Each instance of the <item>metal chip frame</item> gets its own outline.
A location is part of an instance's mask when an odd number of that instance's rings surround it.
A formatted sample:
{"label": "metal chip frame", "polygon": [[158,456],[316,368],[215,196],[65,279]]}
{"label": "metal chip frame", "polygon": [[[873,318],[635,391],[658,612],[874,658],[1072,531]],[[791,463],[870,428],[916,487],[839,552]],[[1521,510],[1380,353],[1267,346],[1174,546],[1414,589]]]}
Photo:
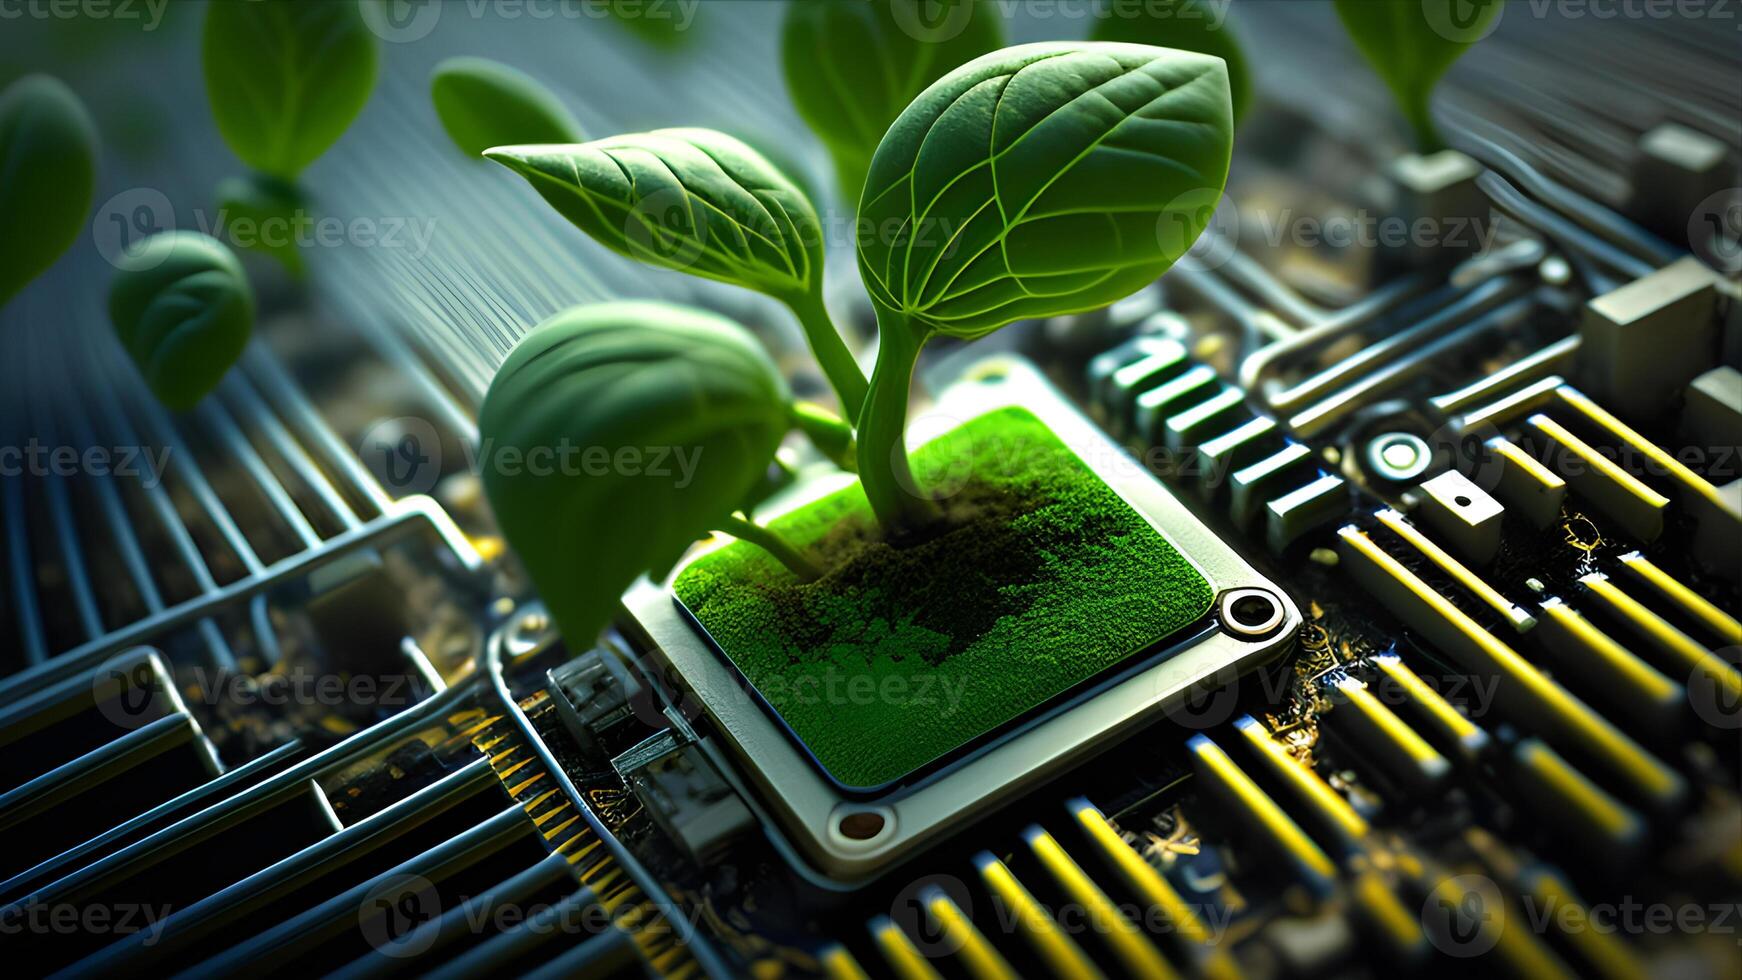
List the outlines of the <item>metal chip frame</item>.
{"label": "metal chip frame", "polygon": [[[931,414],[963,420],[1009,406],[1029,409],[1202,573],[1218,598],[1234,590],[1256,589],[1281,606],[1281,625],[1246,640],[1229,628],[1201,630],[1153,657],[1149,665],[997,739],[930,778],[867,798],[841,792],[810,760],[807,753],[768,712],[672,595],[669,583],[640,583],[624,599],[653,665],[670,669],[714,724],[741,774],[727,773],[770,828],[783,830],[786,844],[826,879],[842,883],[867,879],[963,825],[965,821],[1111,746],[1116,740],[1181,703],[1195,690],[1219,687],[1288,650],[1303,619],[1291,600],[1193,515],[1172,493],[1073,407],[1025,360],[1000,354],[968,365],[944,390]],[[794,488],[763,512],[772,515],[810,502],[841,486],[839,479],[822,479]]]}

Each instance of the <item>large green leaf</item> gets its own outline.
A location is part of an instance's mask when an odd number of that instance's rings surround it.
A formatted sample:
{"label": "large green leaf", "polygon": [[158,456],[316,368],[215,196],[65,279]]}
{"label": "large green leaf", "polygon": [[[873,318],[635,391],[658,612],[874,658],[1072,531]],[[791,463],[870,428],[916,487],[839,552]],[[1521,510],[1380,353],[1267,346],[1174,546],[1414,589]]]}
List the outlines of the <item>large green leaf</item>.
{"label": "large green leaf", "polygon": [[157,234],[122,254],[109,299],[110,317],[123,345],[158,399],[173,410],[187,410],[214,388],[243,351],[251,331],[256,304],[239,260],[225,245],[210,237],[193,231],[170,231]]}
{"label": "large green leaf", "polygon": [[690,544],[727,519],[762,481],[790,421],[790,395],[780,374],[759,344],[735,323],[705,311],[654,303],[614,303],[568,309],[537,325],[512,351],[490,385],[479,419],[483,483],[495,517],[566,635],[575,643],[590,643],[610,617],[622,592],[643,572],[667,570]]}
{"label": "large green leaf", "polygon": [[857,221],[859,269],[878,314],[880,344],[877,363],[859,419],[858,466],[868,499],[884,528],[899,535],[937,519],[936,511],[909,471],[904,441],[909,388],[919,352],[934,333],[974,339],[1014,320],[1091,310],[1112,303],[1155,279],[1189,248],[1210,220],[1228,175],[1233,129],[1227,71],[1221,58],[1146,45],[1082,42],[1023,45],[988,54],[949,73],[921,94],[896,120],[874,155]]}
{"label": "large green leaf", "polygon": [[890,128],[873,160],[858,224],[860,270],[875,304],[922,332],[975,338],[1016,319],[1084,311],[1112,303],[1162,274],[1195,240],[1207,223],[1226,181],[1232,145],[1232,119],[1227,74],[1221,59],[1188,52],[1129,44],[1081,42],[1022,45],[987,55],[952,72],[924,92]]}
{"label": "large green leaf", "polygon": [[1222,58],[1227,64],[1234,120],[1237,125],[1249,107],[1252,93],[1251,77],[1247,62],[1237,37],[1227,22],[1228,3],[1207,3],[1202,0],[1150,0],[1145,4],[1129,10],[1115,6],[1097,20],[1091,35],[1091,40],[1143,44],[1198,52]]}
{"label": "large green leaf", "polygon": [[822,249],[820,225],[814,208],[796,186],[752,148],[724,133],[703,129],[670,129],[611,137],[582,144],[509,146],[490,148],[485,155],[522,175],[556,210],[605,246],[643,262],[743,286],[784,299],[812,292],[820,282]]}
{"label": "large green leaf", "polygon": [[0,305],[51,265],[82,232],[93,194],[97,137],[93,123],[79,99],[60,80],[44,75],[27,75],[0,92],[0,226],[6,230],[0,234]]}
{"label": "large green leaf", "polygon": [[1336,0],[1336,10],[1354,42],[1395,96],[1424,153],[1443,147],[1431,114],[1431,94],[1438,81],[1458,58],[1491,30],[1503,7],[1501,0]]}
{"label": "large green leaf", "polygon": [[479,57],[456,57],[440,62],[431,76],[431,96],[438,116],[451,139],[469,156],[478,156],[491,147],[513,144],[578,143],[584,139],[580,125],[557,97],[530,76],[506,64]]}
{"label": "large green leaf", "polygon": [[798,113],[823,142],[833,158],[844,200],[851,206],[858,202],[870,161],[887,128],[917,94],[948,71],[1003,44],[1002,24],[995,7],[972,0],[795,0],[789,4],[781,41],[783,68],[789,92]]}
{"label": "large green leaf", "polygon": [[368,101],[377,73],[376,44],[355,3],[337,0],[224,0],[209,4],[202,43],[202,60],[208,95],[219,130],[234,153],[252,168],[289,182],[339,138]]}

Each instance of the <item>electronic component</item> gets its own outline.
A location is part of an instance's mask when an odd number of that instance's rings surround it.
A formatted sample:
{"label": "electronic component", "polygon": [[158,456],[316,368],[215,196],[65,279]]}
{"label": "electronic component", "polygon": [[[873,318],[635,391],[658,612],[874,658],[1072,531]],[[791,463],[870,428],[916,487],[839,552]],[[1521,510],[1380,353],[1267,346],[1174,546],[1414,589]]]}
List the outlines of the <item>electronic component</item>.
{"label": "electronic component", "polygon": [[[1106,748],[1136,725],[1180,703],[1193,685],[1213,677],[1234,678],[1287,647],[1299,615],[1285,598],[1198,522],[1173,496],[1147,476],[1118,465],[1120,452],[1066,407],[1027,366],[1010,359],[975,365],[943,393],[937,410],[949,418],[970,418],[1006,406],[1020,406],[1044,421],[1080,460],[1105,467],[1103,479],[1173,543],[1220,595],[1255,588],[1265,611],[1220,612],[1176,636],[1154,638],[1158,646],[1132,650],[1132,660],[1093,679],[1093,697],[1070,697],[1012,725],[1007,713],[992,715],[999,727],[963,753],[959,734],[939,768],[910,783],[899,779],[871,790],[842,788],[816,760],[805,730],[787,727],[762,692],[747,684],[662,588],[649,586],[633,591],[627,600],[645,644],[656,658],[667,661],[747,770],[749,788],[804,857],[834,877],[858,878],[904,857],[945,830],[1097,747]],[[997,677],[983,673],[961,688],[964,697],[984,700]],[[833,713],[855,710],[849,699],[837,699]],[[965,721],[985,709],[970,702],[962,711]]]}

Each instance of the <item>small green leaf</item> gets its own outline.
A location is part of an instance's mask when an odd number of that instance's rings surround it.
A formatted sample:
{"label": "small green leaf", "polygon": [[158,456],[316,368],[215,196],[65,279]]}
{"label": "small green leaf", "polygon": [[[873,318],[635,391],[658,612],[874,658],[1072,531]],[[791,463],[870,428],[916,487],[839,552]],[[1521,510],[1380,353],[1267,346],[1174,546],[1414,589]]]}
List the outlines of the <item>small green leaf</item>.
{"label": "small green leaf", "polygon": [[95,128],[80,100],[60,80],[44,75],[27,75],[0,91],[0,225],[6,229],[0,236],[0,306],[53,263],[81,234],[93,195],[97,138]]}
{"label": "small green leaf", "polygon": [[303,199],[294,186],[261,173],[227,178],[217,186],[217,198],[227,228],[246,226],[249,231],[247,249],[269,256],[279,262],[293,279],[303,279],[306,269],[297,239],[298,225],[308,220]]}
{"label": "small green leaf", "polygon": [[1431,115],[1431,94],[1438,81],[1458,58],[1490,31],[1503,6],[1502,0],[1432,0],[1431,4],[1412,0],[1336,0],[1336,9],[1351,38],[1395,96],[1424,153],[1444,148]]}
{"label": "small green leaf", "polygon": [[610,137],[582,144],[494,147],[484,154],[522,175],[555,209],[599,242],[622,254],[655,265],[738,285],[787,300],[816,291],[822,275],[821,228],[815,209],[794,184],[753,149],[728,135],[707,129],[668,129]]}
{"label": "small green leaf", "polygon": [[1227,4],[1206,3],[1202,0],[1150,0],[1137,16],[1126,16],[1116,11],[1098,19],[1090,40],[1144,44],[1196,52],[1223,58],[1228,70],[1234,122],[1238,124],[1250,106],[1252,85],[1250,71],[1237,37],[1226,21]]}
{"label": "small green leaf", "polygon": [[254,169],[291,182],[342,135],[367,102],[377,75],[377,46],[355,3],[290,0],[228,0],[209,4],[202,45],[202,59],[208,95],[219,130],[232,151]]}
{"label": "small green leaf", "polygon": [[612,137],[586,143],[495,147],[484,154],[520,174],[562,215],[608,248],[650,264],[746,287],[783,301],[797,316],[813,352],[848,416],[863,402],[866,380],[829,316],[822,298],[823,251],[821,226],[813,205],[797,186],[751,147],[728,135],[708,129],[671,129]]}
{"label": "small green leaf", "polygon": [[1187,250],[1206,226],[1226,180],[1233,141],[1227,70],[1219,57],[1141,45],[1068,41],[1017,46],[976,59],[929,87],[893,124],[874,157],[858,224],[860,269],[874,302],[930,333],[976,338],[1014,320],[1084,311],[1110,304],[1158,277]]}
{"label": "small green leaf", "polygon": [[644,571],[669,569],[691,543],[724,523],[763,480],[790,422],[790,392],[765,350],[737,324],[709,312],[661,304],[625,302],[579,307],[559,313],[535,327],[512,351],[493,380],[481,409],[479,427],[484,488],[497,520],[565,634],[575,643],[589,643],[608,621],[622,592]]}
{"label": "small green leaf", "polygon": [[254,297],[237,258],[222,242],[191,230],[158,233],[123,255],[110,294],[110,315],[119,338],[157,398],[172,410],[188,410],[215,387],[243,351],[250,335],[255,309]]}
{"label": "small green leaf", "polygon": [[843,197],[850,205],[858,203],[872,156],[888,127],[915,96],[948,71],[1003,44],[1003,28],[996,10],[975,0],[798,0],[789,4],[782,35],[782,62],[788,90],[798,113],[828,149],[834,161]]}
{"label": "small green leaf", "polygon": [[585,139],[580,125],[556,96],[530,76],[506,64],[479,57],[453,57],[440,63],[431,76],[431,96],[437,113],[447,133],[465,154],[475,157],[492,147],[514,144],[577,143]]}

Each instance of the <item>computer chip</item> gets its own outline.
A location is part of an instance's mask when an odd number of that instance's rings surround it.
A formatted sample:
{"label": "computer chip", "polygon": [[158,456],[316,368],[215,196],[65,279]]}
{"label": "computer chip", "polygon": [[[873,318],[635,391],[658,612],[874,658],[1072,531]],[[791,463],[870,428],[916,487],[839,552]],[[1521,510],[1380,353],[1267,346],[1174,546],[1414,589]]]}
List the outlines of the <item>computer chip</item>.
{"label": "computer chip", "polygon": [[1214,595],[1202,574],[1027,410],[1007,407],[973,419],[914,452],[916,475],[927,485],[973,477],[942,503],[953,522],[949,532],[908,548],[893,548],[879,540],[868,503],[856,483],[833,492],[771,523],[791,543],[816,555],[832,572],[815,582],[803,583],[757,546],[742,541],[700,557],[674,581],[674,594],[827,774],[844,787],[870,790],[909,776],[1167,639],[1207,614]]}
{"label": "computer chip", "polygon": [[[702,554],[665,585],[640,587],[626,598],[647,648],[666,661],[674,688],[711,718],[761,787],[745,796],[774,812],[803,851],[831,874],[853,877],[883,865],[964,815],[1101,748],[1183,698],[1195,683],[1226,680],[1285,648],[1300,618],[1292,604],[1205,527],[1143,468],[1067,405],[1029,365],[1000,356],[972,366],[942,394],[932,418],[967,420],[913,451],[920,484],[954,491],[941,501],[954,529],[938,541],[896,549],[882,543],[858,487],[849,478],[803,487],[764,519],[832,571],[807,585],[759,550],[736,543]],[[1275,614],[1262,631],[1228,629],[1221,611],[1236,593],[1261,595]]]}

